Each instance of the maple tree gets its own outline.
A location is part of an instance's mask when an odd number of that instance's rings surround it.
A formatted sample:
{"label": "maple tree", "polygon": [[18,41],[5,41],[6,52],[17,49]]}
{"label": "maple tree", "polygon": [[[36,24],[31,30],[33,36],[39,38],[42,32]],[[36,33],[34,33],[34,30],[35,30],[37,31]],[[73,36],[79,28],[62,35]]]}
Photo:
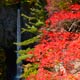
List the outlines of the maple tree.
{"label": "maple tree", "polygon": [[[36,75],[38,79],[35,80],[57,80],[56,77],[57,75],[58,80],[60,80],[62,80],[58,78],[61,77],[63,78],[61,79],[63,80],[68,80],[65,78],[69,76],[67,75],[71,75],[75,77],[75,76],[71,74],[74,74],[76,72],[72,70],[75,68],[75,65],[74,65],[76,61],[80,61],[80,34],[78,33],[74,34],[76,33],[65,32],[67,33],[56,32],[58,33],[52,32],[47,32],[47,34],[44,33],[45,35],[40,42],[40,44],[36,45],[34,49],[34,50],[31,51],[27,54],[33,54],[33,57],[31,58],[27,58],[26,60],[34,63],[39,65],[39,67],[37,75]],[[64,76],[65,79],[63,79]],[[50,78],[47,77],[49,76]],[[70,80],[72,79],[67,79]],[[53,76],[54,74],[54,78]],[[76,80],[75,78],[74,80]],[[31,80],[31,77],[30,78]]]}
{"label": "maple tree", "polygon": [[[74,30],[75,31],[71,30],[71,29],[75,27],[75,26],[76,24],[78,27],[77,22],[80,26],[80,5],[78,4],[70,4],[69,8],[67,9],[69,10],[65,10],[63,9],[57,12],[55,12],[50,16],[49,17],[45,22],[45,26],[43,26],[39,29],[39,33],[40,31],[41,33],[39,37],[40,39],[37,45],[34,46],[34,49],[33,49],[26,53],[26,55],[32,55],[31,57],[27,58],[26,59],[27,63],[28,61],[29,63],[26,67],[24,71],[25,71],[25,74],[29,76],[26,76],[26,80],[79,80],[80,74],[80,67],[79,69],[80,65],[79,66],[80,62],[80,35],[79,30],[78,31]],[[64,23],[69,24],[66,26],[70,26],[69,25],[71,26],[67,28],[69,29],[67,30],[61,25]],[[73,25],[74,27],[71,27]],[[79,29],[80,29],[79,26],[78,29]],[[74,22],[77,21],[76,23]],[[75,29],[77,29],[76,27]],[[30,73],[27,73],[28,72]]]}

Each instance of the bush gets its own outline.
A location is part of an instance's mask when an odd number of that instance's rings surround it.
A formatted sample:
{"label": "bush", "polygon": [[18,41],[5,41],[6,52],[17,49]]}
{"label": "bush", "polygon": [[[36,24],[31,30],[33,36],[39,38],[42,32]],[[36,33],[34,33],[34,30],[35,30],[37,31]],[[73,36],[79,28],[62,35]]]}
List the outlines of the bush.
{"label": "bush", "polygon": [[45,26],[42,26],[39,30],[40,34],[38,44],[33,47],[35,48],[26,52],[26,55],[31,55],[31,56],[26,58],[25,61],[30,62],[24,66],[24,74],[21,76],[25,77],[26,80],[79,80],[80,74],[80,32],[80,14],[80,5],[76,4],[70,4],[69,9],[70,10],[63,10],[65,9],[58,11],[60,12],[54,12],[54,14],[48,18],[45,22]]}

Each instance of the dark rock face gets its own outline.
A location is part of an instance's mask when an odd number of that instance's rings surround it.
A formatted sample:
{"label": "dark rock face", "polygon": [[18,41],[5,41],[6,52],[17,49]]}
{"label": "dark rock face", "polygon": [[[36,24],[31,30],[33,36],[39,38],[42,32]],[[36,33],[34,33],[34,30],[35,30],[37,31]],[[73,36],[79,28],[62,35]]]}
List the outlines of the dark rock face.
{"label": "dark rock face", "polygon": [[9,47],[12,46],[12,42],[16,41],[16,21],[17,23],[16,19],[17,13],[16,12],[17,10],[13,8],[9,7],[5,7],[7,8],[3,7],[1,8],[0,9],[0,46],[4,46],[5,44],[5,47]]}
{"label": "dark rock face", "polygon": [[16,42],[16,29],[17,25],[16,27],[17,23],[17,20],[16,22],[17,18],[17,10],[16,6],[13,5],[13,6],[4,7],[0,8],[0,47],[3,48],[6,54],[6,63],[7,67],[6,71],[7,75],[6,74],[7,78],[4,80],[13,80],[13,79],[16,74],[16,52],[15,54],[16,46],[12,44],[14,43],[12,42]]}
{"label": "dark rock face", "polygon": [[[15,5],[11,5],[13,6],[4,7],[0,8],[0,48],[4,49],[6,57],[6,63],[7,67],[6,71],[7,75],[6,74],[7,78],[4,80],[14,80],[14,78],[16,75],[16,62],[17,56],[15,50],[16,52],[16,45],[13,45],[13,41],[14,42],[18,41],[16,40],[17,38],[17,6]],[[24,41],[26,39],[30,38],[35,35],[31,35],[33,34],[27,32],[27,33],[22,34],[21,37],[22,35],[21,40]],[[28,14],[29,16],[29,10],[28,8],[27,10],[28,6],[24,7],[22,4],[21,11],[22,12],[25,14]],[[22,17],[21,18],[21,27],[26,28],[25,23],[27,23],[27,20]],[[31,48],[31,45],[30,46]]]}
{"label": "dark rock face", "polygon": [[0,48],[0,80],[5,80],[6,76],[6,59],[4,50]]}

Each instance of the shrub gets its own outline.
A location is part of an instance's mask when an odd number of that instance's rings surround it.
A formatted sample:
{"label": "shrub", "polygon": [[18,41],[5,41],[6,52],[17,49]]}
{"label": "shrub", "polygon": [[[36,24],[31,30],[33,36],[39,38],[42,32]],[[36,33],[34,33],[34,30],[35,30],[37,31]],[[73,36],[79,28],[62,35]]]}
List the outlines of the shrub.
{"label": "shrub", "polygon": [[26,80],[79,80],[80,74],[80,43],[80,25],[80,5],[76,4],[73,4],[69,6],[69,10],[62,10],[58,12],[54,12],[54,14],[48,18],[45,22],[45,26],[42,26],[39,30],[41,33],[39,37],[40,39],[38,44],[34,46],[34,49],[30,50],[27,53],[26,51],[26,55],[33,55],[27,58],[26,57],[26,61],[30,63],[28,64],[26,64],[26,68],[24,69],[24,73]]}

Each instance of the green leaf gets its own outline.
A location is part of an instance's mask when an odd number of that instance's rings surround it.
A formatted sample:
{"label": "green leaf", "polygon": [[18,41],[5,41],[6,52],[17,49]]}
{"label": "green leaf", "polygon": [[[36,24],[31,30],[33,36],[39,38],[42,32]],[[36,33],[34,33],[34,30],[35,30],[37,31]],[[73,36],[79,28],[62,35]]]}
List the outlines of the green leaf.
{"label": "green leaf", "polygon": [[24,50],[20,50],[16,52],[21,55],[27,54],[30,50],[33,50],[33,48],[28,48]]}
{"label": "green leaf", "polygon": [[18,60],[17,58],[17,63],[20,63],[21,61],[27,59],[25,58],[30,58],[34,55],[30,54],[26,54],[26,55],[19,56]]}
{"label": "green leaf", "polygon": [[24,69],[25,74],[24,72],[21,76],[22,77],[26,78],[27,77],[31,74],[37,74],[38,64],[29,64],[29,65],[28,67],[28,63]]}
{"label": "green leaf", "polygon": [[27,31],[27,29],[23,28],[21,28],[21,33],[23,33]]}
{"label": "green leaf", "polygon": [[22,28],[22,33],[25,32],[35,33],[39,30],[34,26],[30,27],[31,26],[26,26],[29,28],[25,29],[27,28]]}
{"label": "green leaf", "polygon": [[44,24],[45,23],[40,20],[38,20],[38,21],[35,25],[35,26],[39,26]]}
{"label": "green leaf", "polygon": [[27,31],[33,33],[35,33],[39,30],[35,27],[33,26],[29,29],[27,29]]}
{"label": "green leaf", "polygon": [[25,46],[33,43],[39,41],[39,36],[36,36],[32,38],[19,43],[13,43],[19,46]]}
{"label": "green leaf", "polygon": [[26,15],[22,13],[21,16],[29,20],[29,21],[35,19],[35,17],[31,17]]}

